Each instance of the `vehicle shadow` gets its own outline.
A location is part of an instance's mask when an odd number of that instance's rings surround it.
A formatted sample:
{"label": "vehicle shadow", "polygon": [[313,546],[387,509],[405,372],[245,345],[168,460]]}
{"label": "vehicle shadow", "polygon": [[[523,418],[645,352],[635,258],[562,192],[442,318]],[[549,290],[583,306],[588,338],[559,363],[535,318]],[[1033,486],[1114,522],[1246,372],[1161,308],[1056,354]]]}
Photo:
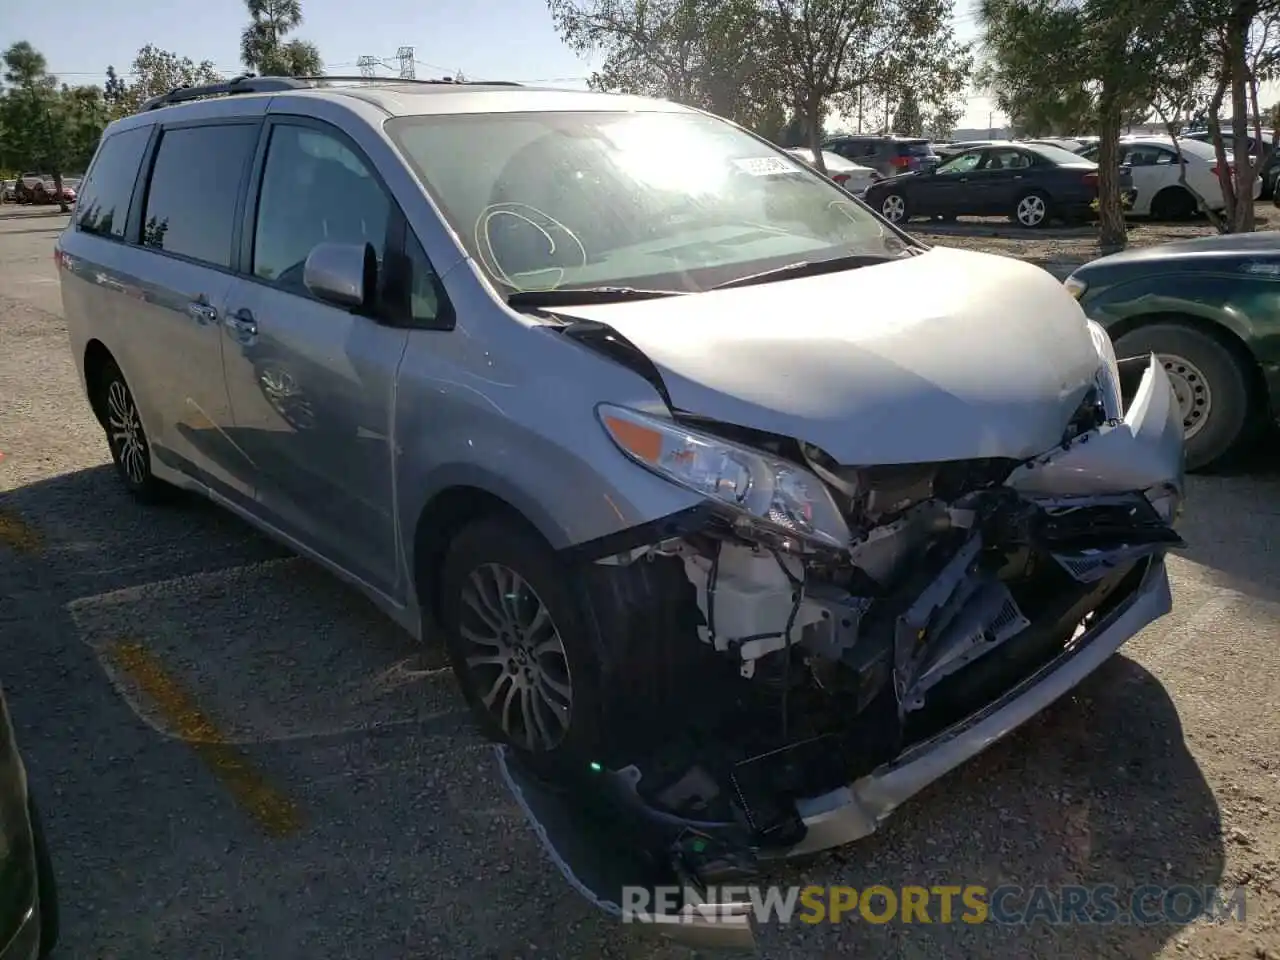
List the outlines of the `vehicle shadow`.
{"label": "vehicle shadow", "polygon": [[1188,476],[1185,512],[1177,527],[1188,545],[1176,553],[1205,569],[1207,574],[1221,585],[1265,600],[1280,601],[1280,577],[1276,577],[1277,561],[1274,545],[1280,535],[1280,433],[1274,429],[1216,470]]}
{"label": "vehicle shadow", "polygon": [[[862,891],[877,885],[901,892],[903,887],[981,886],[993,900],[996,888],[1017,887],[985,923],[964,922],[959,897],[953,923],[940,922],[937,896],[931,898],[930,922],[904,922],[901,911],[887,924],[870,923],[860,916],[804,935],[815,936],[832,952],[883,956],[891,948],[900,956],[972,956],[1022,958],[1034,955],[1152,957],[1180,930],[1180,924],[1070,923],[1020,921],[1034,887],[1047,887],[1060,910],[1059,890],[1079,885],[1098,897],[1101,888],[1112,887],[1121,914],[1127,913],[1133,893],[1144,886],[1205,888],[1221,883],[1226,859],[1218,803],[1184,740],[1176,707],[1158,680],[1131,659],[1117,655],[1070,696],[1051,707],[1016,734],[948,776],[902,808],[876,835],[802,866],[780,870],[774,881],[783,884],[840,884]],[[796,930],[773,928],[761,939],[793,941]],[[1141,904],[1148,917],[1161,901],[1157,895]]]}

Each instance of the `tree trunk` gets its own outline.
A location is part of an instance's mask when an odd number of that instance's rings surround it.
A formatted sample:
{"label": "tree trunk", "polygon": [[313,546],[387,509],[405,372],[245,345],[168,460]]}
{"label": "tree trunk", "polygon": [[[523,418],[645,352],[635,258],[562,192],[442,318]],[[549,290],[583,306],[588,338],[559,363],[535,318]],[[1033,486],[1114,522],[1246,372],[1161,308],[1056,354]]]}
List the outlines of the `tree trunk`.
{"label": "tree trunk", "polygon": [[827,174],[822,153],[822,99],[811,99],[805,106],[805,113],[808,145],[813,153],[816,167],[823,175]]}
{"label": "tree trunk", "polygon": [[1232,148],[1234,159],[1233,193],[1236,201],[1233,219],[1233,232],[1252,232],[1254,228],[1253,187],[1254,174],[1249,158],[1248,140],[1249,130],[1249,87],[1251,78],[1246,49],[1249,28],[1252,22],[1255,4],[1248,2],[1237,4],[1227,30],[1232,100]]}
{"label": "tree trunk", "polygon": [[1118,107],[1104,101],[1099,132],[1098,185],[1099,212],[1099,245],[1104,253],[1123,250],[1127,243],[1127,233],[1123,210],[1121,204],[1119,177],[1119,139],[1122,117]]}
{"label": "tree trunk", "polygon": [[1236,220],[1236,209],[1234,185],[1227,171],[1226,152],[1221,130],[1220,119],[1221,108],[1229,82],[1229,75],[1224,57],[1223,71],[1207,109],[1207,127],[1215,149],[1218,180],[1224,203],[1223,218],[1228,232],[1234,231]]}

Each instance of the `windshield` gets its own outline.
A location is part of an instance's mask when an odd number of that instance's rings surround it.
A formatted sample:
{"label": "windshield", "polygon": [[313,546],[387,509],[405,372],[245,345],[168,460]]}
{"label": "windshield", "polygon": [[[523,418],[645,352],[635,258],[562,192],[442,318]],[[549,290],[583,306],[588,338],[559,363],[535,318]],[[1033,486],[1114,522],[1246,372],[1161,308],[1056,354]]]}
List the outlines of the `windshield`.
{"label": "windshield", "polygon": [[386,131],[426,185],[466,248],[497,284],[507,292],[607,286],[698,291],[792,262],[828,259],[854,254],[889,257],[903,253],[908,243],[840,189],[820,178],[801,162],[721,120],[697,113],[534,113],[404,116],[387,121]]}

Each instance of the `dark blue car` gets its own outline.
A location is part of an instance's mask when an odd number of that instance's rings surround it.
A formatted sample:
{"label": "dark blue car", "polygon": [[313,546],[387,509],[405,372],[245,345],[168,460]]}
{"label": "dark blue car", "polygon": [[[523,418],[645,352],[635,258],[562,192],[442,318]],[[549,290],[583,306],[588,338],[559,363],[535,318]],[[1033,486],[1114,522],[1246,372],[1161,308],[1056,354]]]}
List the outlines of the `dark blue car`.
{"label": "dark blue car", "polygon": [[[881,181],[867,191],[866,202],[892,222],[901,223],[912,217],[953,219],[959,216],[1007,216],[1019,226],[1034,228],[1044,226],[1054,218],[1074,223],[1088,219],[1096,212],[1098,192],[1098,164],[1058,147],[1011,142],[988,144],[957,154],[935,168],[906,174]],[[1126,207],[1133,203],[1132,178],[1128,169],[1120,170],[1120,185]]]}

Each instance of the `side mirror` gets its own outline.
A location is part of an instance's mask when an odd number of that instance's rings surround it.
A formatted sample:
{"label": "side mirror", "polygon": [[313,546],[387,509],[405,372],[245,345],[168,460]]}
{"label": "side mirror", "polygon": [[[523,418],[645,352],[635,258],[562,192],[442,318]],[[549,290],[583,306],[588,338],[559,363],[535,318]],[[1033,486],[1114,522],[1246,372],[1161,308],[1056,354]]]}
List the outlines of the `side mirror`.
{"label": "side mirror", "polygon": [[366,308],[371,306],[377,287],[377,258],[371,243],[353,244],[323,242],[316,245],[305,260],[303,281],[305,286],[316,297],[326,302],[345,308]]}

